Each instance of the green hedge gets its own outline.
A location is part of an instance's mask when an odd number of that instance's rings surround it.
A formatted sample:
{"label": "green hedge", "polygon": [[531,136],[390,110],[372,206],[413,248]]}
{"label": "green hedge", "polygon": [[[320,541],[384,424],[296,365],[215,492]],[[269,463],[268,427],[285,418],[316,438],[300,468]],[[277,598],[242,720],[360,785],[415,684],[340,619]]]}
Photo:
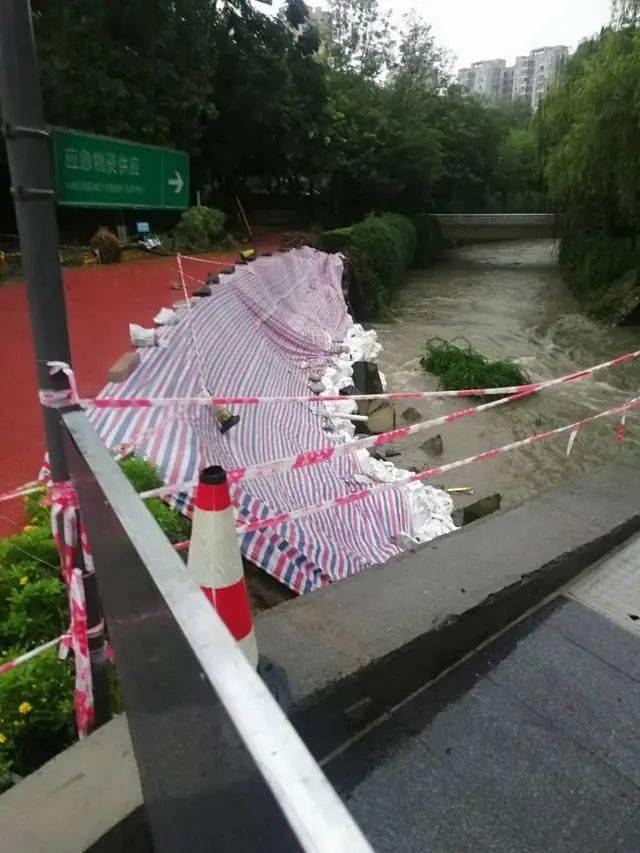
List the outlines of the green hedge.
{"label": "green hedge", "polygon": [[342,251],[351,261],[360,292],[361,308],[364,315],[371,317],[383,317],[388,314],[394,291],[404,282],[407,271],[412,265],[417,246],[416,228],[410,219],[398,214],[385,213],[370,217],[350,227],[327,232],[322,235],[321,243],[323,250],[331,252]]}
{"label": "green hedge", "polygon": [[[42,503],[43,492],[26,497],[25,512],[28,522],[23,531],[0,542],[0,664],[64,633],[69,624],[67,592],[60,576],[58,552],[52,537],[49,521],[50,508]],[[9,785],[9,774],[27,775],[74,740],[73,694],[73,665],[71,660],[59,661],[55,649],[0,676],[0,792]],[[190,538],[191,521],[158,499],[146,501],[148,509],[169,540],[175,542]],[[156,467],[134,456],[120,462],[121,469],[138,492],[160,487],[163,482]],[[113,694],[118,695],[117,679],[113,673]]]}
{"label": "green hedge", "polygon": [[428,214],[417,214],[412,220],[416,231],[417,239],[417,247],[413,263],[413,267],[418,268],[427,267],[433,263],[442,249],[444,244],[439,222],[436,218]]}
{"label": "green hedge", "polygon": [[323,232],[321,239],[322,248],[325,252],[334,253],[342,252],[347,253],[353,230],[353,226],[341,228]]}

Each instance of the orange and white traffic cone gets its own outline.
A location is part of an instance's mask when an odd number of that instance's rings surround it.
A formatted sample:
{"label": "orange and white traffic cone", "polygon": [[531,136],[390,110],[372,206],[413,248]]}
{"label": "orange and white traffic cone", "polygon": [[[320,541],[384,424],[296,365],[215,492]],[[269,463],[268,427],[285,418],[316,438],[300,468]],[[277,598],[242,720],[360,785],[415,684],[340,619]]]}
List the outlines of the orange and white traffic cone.
{"label": "orange and white traffic cone", "polygon": [[258,666],[258,650],[252,620],[241,555],[238,547],[235,521],[225,472],[220,466],[212,466],[201,471],[196,492],[191,540],[187,568],[190,575],[199,585],[254,668]]}

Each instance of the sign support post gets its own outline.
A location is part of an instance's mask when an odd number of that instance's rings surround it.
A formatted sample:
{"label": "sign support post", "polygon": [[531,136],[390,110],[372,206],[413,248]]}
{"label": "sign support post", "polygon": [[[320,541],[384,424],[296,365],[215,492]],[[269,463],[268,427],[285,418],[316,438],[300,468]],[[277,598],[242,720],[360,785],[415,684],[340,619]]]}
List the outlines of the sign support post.
{"label": "sign support post", "polygon": [[[0,103],[12,184],[11,191],[14,201],[24,268],[39,387],[50,390],[63,390],[66,383],[65,375],[50,376],[46,361],[71,361],[65,304],[58,250],[59,240],[51,164],[49,135],[45,124],[29,5],[28,0],[4,0],[0,5]],[[62,481],[68,478],[59,414],[53,409],[41,407],[53,480]]]}

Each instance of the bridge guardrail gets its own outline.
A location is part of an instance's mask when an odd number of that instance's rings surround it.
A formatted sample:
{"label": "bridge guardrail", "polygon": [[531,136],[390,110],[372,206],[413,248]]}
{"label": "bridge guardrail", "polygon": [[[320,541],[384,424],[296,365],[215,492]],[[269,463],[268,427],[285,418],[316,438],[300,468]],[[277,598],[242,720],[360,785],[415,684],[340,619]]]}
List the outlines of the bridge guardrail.
{"label": "bridge guardrail", "polygon": [[370,851],[370,847],[314,759],[218,617],[98,437],[83,412],[74,410],[62,414],[65,450],[95,562],[98,585],[117,664],[151,833],[158,851],[233,849],[237,851],[300,850],[328,853]]}

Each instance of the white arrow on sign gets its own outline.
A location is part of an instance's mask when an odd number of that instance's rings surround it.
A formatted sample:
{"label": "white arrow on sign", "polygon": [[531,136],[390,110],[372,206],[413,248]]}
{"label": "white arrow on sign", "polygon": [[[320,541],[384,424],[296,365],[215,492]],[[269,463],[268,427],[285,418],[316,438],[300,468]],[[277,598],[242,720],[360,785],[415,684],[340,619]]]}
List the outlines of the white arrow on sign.
{"label": "white arrow on sign", "polygon": [[168,180],[168,184],[175,187],[174,193],[179,194],[183,188],[184,184],[183,178],[179,172],[176,169],[174,172],[175,177]]}

